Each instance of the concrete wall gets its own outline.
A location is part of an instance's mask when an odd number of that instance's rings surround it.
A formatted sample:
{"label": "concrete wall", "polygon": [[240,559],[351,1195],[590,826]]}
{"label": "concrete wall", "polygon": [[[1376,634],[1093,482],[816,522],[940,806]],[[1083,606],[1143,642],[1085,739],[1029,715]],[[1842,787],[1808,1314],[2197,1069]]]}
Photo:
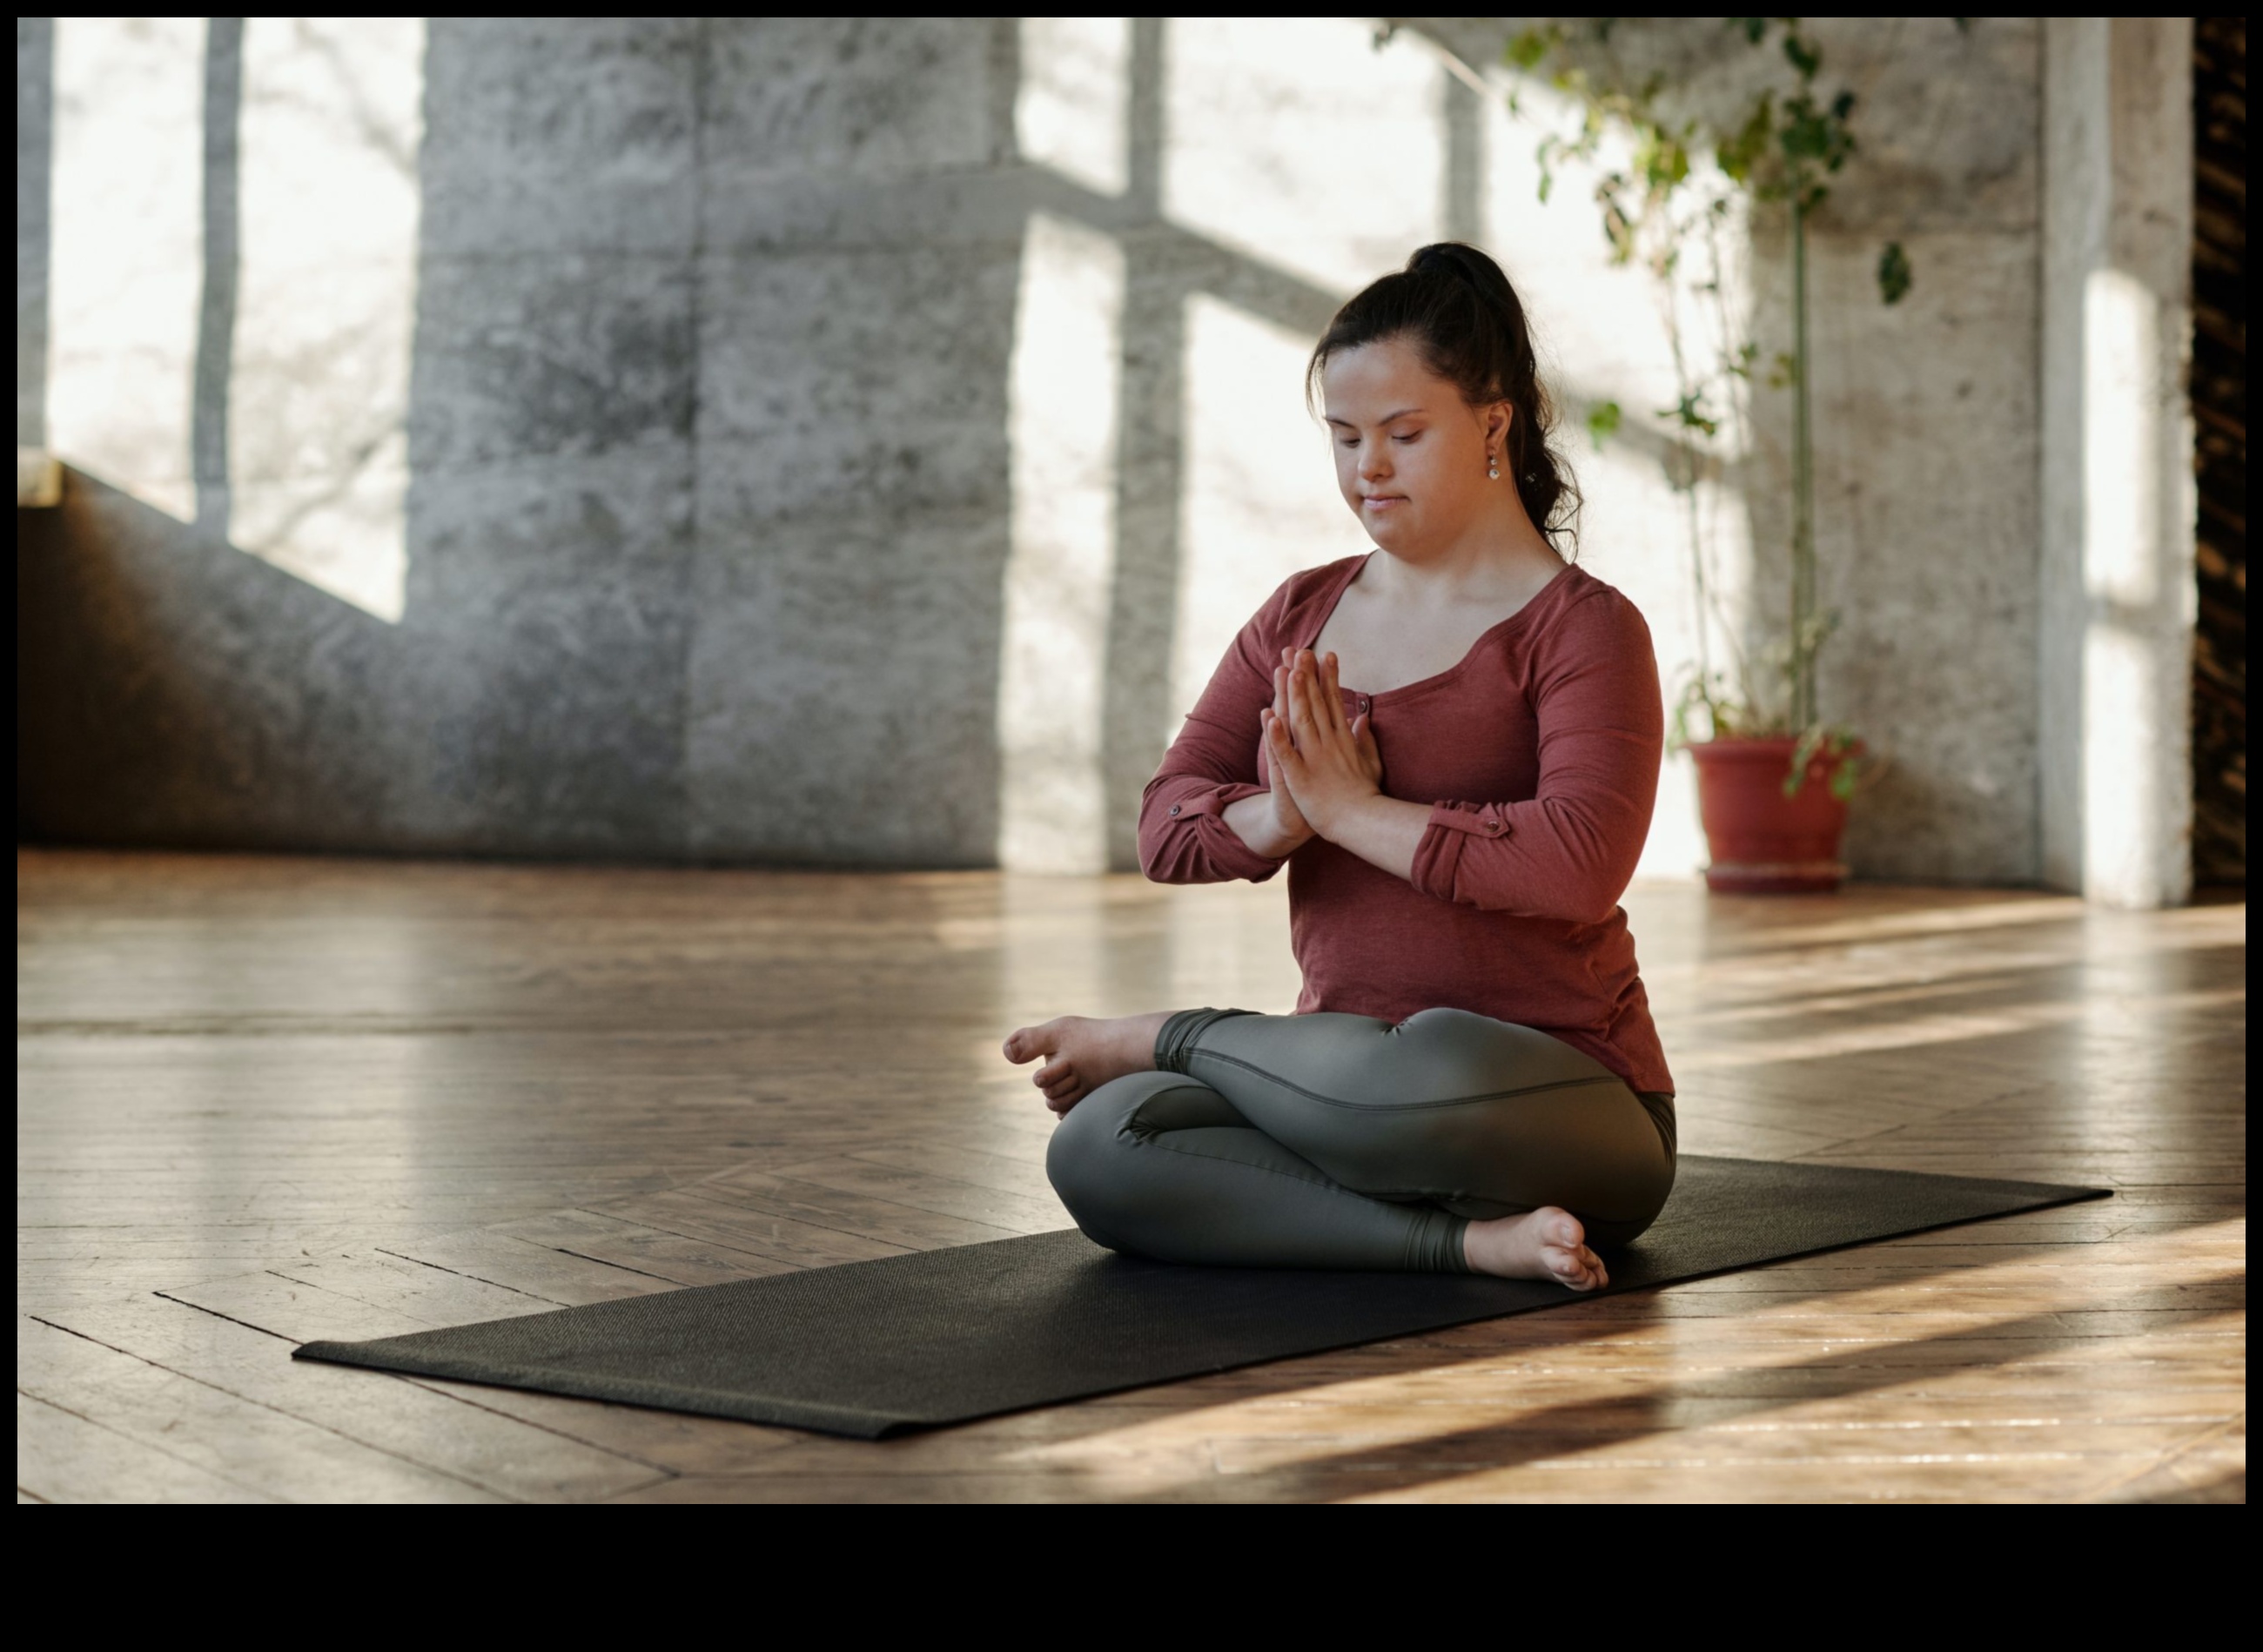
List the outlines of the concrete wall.
{"label": "concrete wall", "polygon": [[[955,214],[944,192],[994,176],[1012,152],[1013,25],[613,22],[150,25],[64,20],[55,27],[54,446],[76,467],[66,507],[23,553],[21,811],[31,831],[65,839],[505,853],[985,864],[994,854],[996,654],[1008,498],[1004,384],[1022,229],[1015,213]],[[114,222],[96,185],[134,178],[149,209]]]}
{"label": "concrete wall", "polygon": [[[398,851],[1083,868],[1128,862],[1137,792],[1232,630],[1286,572],[1363,547],[1298,397],[1303,351],[1342,295],[1442,234],[1484,241],[1526,290],[1572,417],[1616,399],[1630,423],[1602,453],[1566,437],[1589,496],[1581,561],[1644,605],[1669,678],[1693,653],[1696,621],[1661,424],[1674,380],[1647,279],[1608,265],[1583,178],[1536,200],[1532,128],[1451,75],[1418,29],[1378,52],[1358,20],[722,21],[134,24],[19,22],[19,438],[40,425],[76,471],[61,512],[19,525],[19,831],[68,839]],[[2041,30],[2016,20],[1826,35],[1863,91],[1866,168],[1819,227],[1818,404],[1824,598],[1847,616],[1823,673],[1826,713],[1857,722],[1894,762],[1858,811],[1851,858],[1869,875],[2001,881],[2037,876]],[[1782,577],[1783,407],[1758,397],[1753,449],[1703,487],[1732,610],[1772,612]],[[1684,873],[1703,858],[1685,759],[1671,762],[1645,869]],[[1910,248],[1917,290],[1882,310],[1869,268],[1887,236]],[[1761,245],[1746,295],[1771,348],[1781,249]],[[1501,33],[1436,22],[1428,32],[1491,63]]]}
{"label": "concrete wall", "polygon": [[2039,568],[2043,623],[2039,656],[2042,873],[2045,881],[2115,905],[2150,907],[2182,902],[2192,888],[2192,647],[2197,605],[2193,417],[2187,390],[2192,344],[2192,24],[2189,18],[2053,19],[2047,25],[2042,460],[2047,508]]}
{"label": "concrete wall", "polygon": [[[1841,617],[1818,671],[1822,715],[1855,727],[1886,764],[1854,812],[1845,853],[1860,876],[1986,882],[2029,880],[2037,872],[2035,653],[2037,614],[2040,25],[2029,19],[1976,19],[1961,32],[1947,19],[1808,21],[1826,56],[1821,86],[1855,90],[1859,150],[1810,228],[1819,604]],[[1702,489],[1737,628],[1751,658],[1784,633],[1790,533],[1790,395],[1758,384],[1748,397],[1746,440],[1721,445],[1719,476]],[[1674,394],[1657,372],[1664,337],[1645,322],[1656,301],[1645,281],[1606,287],[1582,272],[1562,282],[1554,323],[1574,398],[1612,396],[1652,431]],[[1723,123],[1756,85],[1785,81],[1774,42],[1757,53],[1714,18],[1620,29],[1607,68],[1632,83],[1659,69],[1680,88],[1675,111]],[[1759,219],[1732,301],[1764,366],[1790,348],[1789,261],[1779,220]],[[1680,512],[1641,523],[1659,566],[1641,587],[1654,627],[1669,604],[1678,620],[1659,648],[1669,677],[1695,653]],[[1585,251],[1598,235],[1589,175],[1575,170],[1556,183],[1557,208],[1493,223],[1515,255],[1523,233],[1568,235]],[[1494,62],[1517,21],[1423,20],[1475,63]],[[1609,500],[1652,483],[1659,460],[1652,453],[1589,464]],[[1898,306],[1880,302],[1876,263],[1889,240],[1904,245],[1916,284]],[[1529,150],[1535,134],[1510,126],[1496,140],[1510,165]],[[1544,121],[1547,95],[1526,85],[1521,99]],[[1681,805],[1677,758],[1668,764],[1667,803]],[[1568,311],[1582,330],[1562,337]]]}

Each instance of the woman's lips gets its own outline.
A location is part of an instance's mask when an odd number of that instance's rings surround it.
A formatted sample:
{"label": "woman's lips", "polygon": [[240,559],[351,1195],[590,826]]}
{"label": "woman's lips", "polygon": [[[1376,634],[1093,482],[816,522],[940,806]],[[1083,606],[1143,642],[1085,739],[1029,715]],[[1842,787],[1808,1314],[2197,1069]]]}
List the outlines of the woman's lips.
{"label": "woman's lips", "polygon": [[1363,496],[1363,508],[1371,510],[1387,510],[1407,502],[1405,496]]}

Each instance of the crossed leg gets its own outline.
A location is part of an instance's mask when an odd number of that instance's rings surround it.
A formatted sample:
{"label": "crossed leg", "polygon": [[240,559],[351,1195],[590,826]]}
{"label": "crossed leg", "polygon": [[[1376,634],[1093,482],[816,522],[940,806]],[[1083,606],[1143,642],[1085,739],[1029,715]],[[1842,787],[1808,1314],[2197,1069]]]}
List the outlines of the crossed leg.
{"label": "crossed leg", "polygon": [[1580,1290],[1607,1283],[1607,1269],[1590,1244],[1630,1240],[1654,1218],[1673,1181],[1670,1099],[1639,1097],[1593,1060],[1542,1032],[1463,1011],[1440,1009],[1394,1024],[1357,1016],[1263,1017],[1214,1010],[1103,1021],[1068,1018],[1016,1032],[1005,1044],[1009,1060],[1045,1059],[1035,1081],[1064,1120],[1048,1156],[1052,1180],[1081,1226],[1103,1244],[1170,1260],[1256,1265],[1476,1271],[1506,1277],[1551,1278]]}

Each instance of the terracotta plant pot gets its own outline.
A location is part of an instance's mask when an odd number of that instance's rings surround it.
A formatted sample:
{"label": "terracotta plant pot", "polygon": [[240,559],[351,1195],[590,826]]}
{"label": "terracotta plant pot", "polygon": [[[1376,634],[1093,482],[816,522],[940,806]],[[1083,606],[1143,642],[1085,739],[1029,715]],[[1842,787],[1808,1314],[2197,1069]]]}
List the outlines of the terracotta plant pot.
{"label": "terracotta plant pot", "polygon": [[1847,874],[1839,853],[1849,808],[1830,793],[1830,775],[1840,758],[1818,753],[1811,759],[1805,779],[1797,793],[1787,798],[1782,788],[1797,742],[1787,737],[1719,739],[1688,747],[1696,764],[1701,817],[1711,856],[1705,879],[1713,891],[1744,893],[1817,893],[1835,891]]}

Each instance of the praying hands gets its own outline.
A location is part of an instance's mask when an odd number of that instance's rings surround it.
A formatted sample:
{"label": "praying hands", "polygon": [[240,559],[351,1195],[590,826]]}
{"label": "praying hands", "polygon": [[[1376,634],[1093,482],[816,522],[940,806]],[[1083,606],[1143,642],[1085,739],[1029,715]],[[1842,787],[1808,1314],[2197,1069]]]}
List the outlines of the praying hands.
{"label": "praying hands", "polygon": [[1428,823],[1428,806],[1390,799],[1382,791],[1383,761],[1368,713],[1346,715],[1336,656],[1286,648],[1274,671],[1275,702],[1260,713],[1268,795],[1246,800],[1227,811],[1227,822],[1258,852],[1283,858],[1316,835],[1403,879],[1411,877],[1413,855]]}

